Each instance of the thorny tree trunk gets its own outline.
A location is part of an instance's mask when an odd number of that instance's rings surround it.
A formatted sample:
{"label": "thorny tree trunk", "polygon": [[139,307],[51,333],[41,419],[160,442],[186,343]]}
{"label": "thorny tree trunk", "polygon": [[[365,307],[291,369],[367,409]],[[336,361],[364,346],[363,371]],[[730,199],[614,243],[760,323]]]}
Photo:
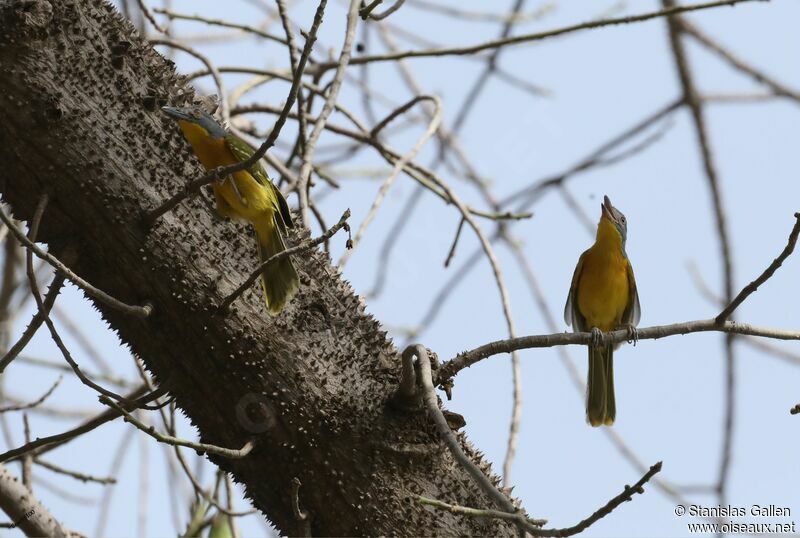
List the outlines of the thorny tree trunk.
{"label": "thorny tree trunk", "polygon": [[69,250],[77,252],[76,272],[95,286],[131,304],[153,303],[156,314],[145,320],[129,317],[97,304],[105,318],[170,393],[198,429],[204,442],[238,449],[255,434],[258,448],[243,460],[214,459],[244,485],[251,500],[284,533],[298,533],[290,502],[293,478],[301,480],[300,505],[312,515],[311,532],[318,535],[511,535],[514,529],[502,522],[466,518],[421,507],[409,498],[416,493],[470,506],[492,506],[465,472],[456,465],[424,413],[398,413],[387,410],[386,402],[397,384],[400,367],[397,352],[376,321],[364,311],[359,299],[320,252],[297,259],[303,291],[278,318],[267,315],[258,293],[247,292],[224,317],[213,310],[256,265],[252,238],[246,227],[217,218],[205,194],[181,205],[146,232],[140,223],[142,215],[202,173],[174,125],[157,111],[160,104],[183,104],[193,96],[174,74],[173,66],[140,40],[133,28],[102,0],[0,0],[0,190],[17,218],[29,219],[42,192],[51,197],[38,235],[56,255]]}

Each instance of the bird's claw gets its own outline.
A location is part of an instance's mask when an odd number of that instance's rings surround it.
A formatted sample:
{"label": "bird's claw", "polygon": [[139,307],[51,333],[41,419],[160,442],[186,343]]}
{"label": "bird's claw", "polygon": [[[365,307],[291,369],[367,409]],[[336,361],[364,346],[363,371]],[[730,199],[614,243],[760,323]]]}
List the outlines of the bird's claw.
{"label": "bird's claw", "polygon": [[630,345],[631,343],[635,346],[639,339],[638,330],[635,326],[631,325],[627,325],[625,328],[627,332],[627,341]]}
{"label": "bird's claw", "polygon": [[602,343],[603,335],[602,331],[596,327],[592,327],[590,333],[591,331],[591,346],[596,347]]}

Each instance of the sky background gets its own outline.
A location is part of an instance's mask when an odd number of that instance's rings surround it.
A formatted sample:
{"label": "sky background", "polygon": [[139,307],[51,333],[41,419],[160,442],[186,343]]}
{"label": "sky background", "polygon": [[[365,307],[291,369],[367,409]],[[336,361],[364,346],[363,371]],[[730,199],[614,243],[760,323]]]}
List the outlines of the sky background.
{"label": "sky background", "polygon": [[[599,145],[680,96],[664,20],[599,29],[506,49],[498,62],[502,68],[551,92],[537,98],[493,77],[461,132],[461,145],[498,198],[573,165]],[[627,252],[635,269],[642,310],[641,327],[712,317],[721,309],[701,293],[689,268],[693,264],[713,292],[722,294],[722,265],[711,200],[688,110],[681,110],[653,132],[666,128],[658,142],[621,163],[577,175],[566,184],[582,210],[595,224],[604,193],[629,218]],[[664,461],[659,477],[675,487],[712,485],[717,479],[722,433],[724,370],[723,337],[717,333],[700,333],[624,346],[614,354],[618,416],[613,429],[645,465]],[[531,516],[548,518],[550,527],[566,527],[582,520],[642,475],[620,453],[604,430],[585,424],[583,399],[555,349],[522,350],[522,422],[511,484]],[[800,206],[800,108],[787,98],[760,102],[707,105],[706,116],[729,225],[737,291],[761,272],[783,248]],[[187,520],[187,481],[171,479],[164,463],[165,448],[118,420],[47,455],[49,460],[76,470],[105,476],[121,452],[124,458],[116,487],[84,484],[38,469],[37,474],[64,491],[34,483],[35,494],[70,528],[91,535],[97,531],[98,502],[111,502],[106,536],[175,536],[171,503],[178,503],[181,531]],[[800,400],[798,366],[737,341],[737,404],[728,501],[731,506],[774,505],[791,508],[789,518],[734,518],[739,523],[780,523],[800,520],[797,454],[799,419],[787,411]],[[427,192],[394,246],[383,293],[366,299],[367,309],[390,329],[399,347],[407,341],[403,328],[416,327],[439,291],[479,245],[465,227],[451,267],[442,267],[461,216]],[[688,18],[741,57],[792,88],[800,88],[800,2],[772,0],[693,14]],[[533,205],[534,217],[510,225],[511,233],[521,241],[561,331],[563,306],[578,255],[592,244],[593,235],[554,189]],[[492,271],[482,256],[417,339],[446,359],[466,349],[508,336]],[[469,438],[502,470],[511,412],[510,357],[501,354],[459,373],[449,409],[465,415]],[[586,531],[585,536],[687,536],[686,524],[704,520],[674,514],[676,502],[652,486]],[[344,276],[363,297],[373,288],[382,246],[416,184],[401,175],[346,266]],[[736,319],[759,325],[797,330],[800,261],[795,256],[737,310]],[[408,60],[422,90],[442,98],[445,125],[451,124],[483,63],[457,57]],[[341,168],[332,170],[343,188],[320,196],[320,208],[330,224],[349,206],[354,230],[361,224],[388,169],[370,149],[346,166],[379,169],[378,179],[358,177]],[[440,44],[468,45],[498,37],[498,22],[452,20],[409,3],[386,20]],[[129,354],[78,290],[70,287],[58,301],[118,374],[137,379]],[[514,34],[548,30],[606,15],[636,14],[658,9],[657,2],[578,2],[561,0],[538,20],[517,24]],[[765,90],[692,41],[685,42],[701,93],[751,93]],[[510,250],[496,243],[519,335],[550,333]],[[198,44],[218,65],[285,68],[287,59],[279,46],[252,38],[232,44]],[[264,17],[256,2],[173,1],[173,10],[255,24]],[[47,390],[57,376],[49,370],[16,363],[4,377],[6,393],[31,401]],[[398,105],[412,98],[392,63],[370,67],[371,85]],[[48,401],[49,406],[98,411],[97,397],[71,379],[65,380]],[[331,2],[320,33],[320,44],[338,51],[344,33],[344,5]],[[41,330],[26,350],[26,355],[62,360],[46,332]],[[64,419],[31,415],[34,438],[70,428]],[[271,82],[245,100],[282,103],[288,86]],[[486,207],[471,185],[445,171],[443,176],[467,202]],[[391,146],[407,151],[425,128],[419,125],[389,137]],[[292,3],[291,17],[306,29],[310,24],[315,2]],[[348,82],[340,100],[363,118],[360,95]],[[512,3],[460,2],[463,9],[504,12]],[[240,521],[245,536],[267,534],[257,515]],[[179,73],[200,69],[198,61],[180,53],[174,57]],[[713,494],[686,492],[690,504],[717,506]],[[584,377],[587,350],[572,346],[567,350]],[[79,342],[67,333],[65,339],[81,364],[91,364]],[[21,416],[7,416],[15,446],[21,444]],[[179,36],[208,30],[198,23],[176,23]],[[430,165],[438,147],[431,141],[416,160]],[[319,157],[332,155],[325,148],[342,140],[326,133],[320,143]],[[15,340],[33,313],[31,305],[16,319]],[[344,250],[343,237],[331,242],[334,262]],[[225,78],[229,90],[247,79],[234,75]],[[214,92],[208,76],[196,82],[200,90]],[[526,13],[542,7],[544,2],[528,1]],[[797,344],[776,343],[782,348],[800,354]],[[193,429],[182,423],[181,434],[194,439]],[[272,117],[253,117],[261,126],[271,125]],[[398,39],[401,50],[420,47]],[[147,490],[146,505],[138,504],[141,489]],[[330,123],[348,125],[336,113]],[[281,138],[293,141],[292,125]],[[378,105],[379,118],[392,109]],[[206,484],[214,471],[206,465]]]}

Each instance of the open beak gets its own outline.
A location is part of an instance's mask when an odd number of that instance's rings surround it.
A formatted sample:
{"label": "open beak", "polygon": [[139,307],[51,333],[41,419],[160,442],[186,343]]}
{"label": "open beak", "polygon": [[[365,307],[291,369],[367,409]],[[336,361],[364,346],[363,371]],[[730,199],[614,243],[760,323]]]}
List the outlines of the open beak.
{"label": "open beak", "polygon": [[603,204],[601,204],[602,216],[612,221],[613,222],[615,220],[613,216],[613,207],[608,196],[604,196]]}

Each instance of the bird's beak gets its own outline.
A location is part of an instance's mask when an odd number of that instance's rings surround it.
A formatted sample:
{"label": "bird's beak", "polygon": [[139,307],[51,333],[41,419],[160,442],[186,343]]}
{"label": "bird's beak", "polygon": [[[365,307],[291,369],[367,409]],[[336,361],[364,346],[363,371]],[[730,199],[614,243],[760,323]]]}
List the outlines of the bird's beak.
{"label": "bird's beak", "polygon": [[604,196],[603,204],[601,204],[602,216],[612,221],[613,222],[615,220],[613,216],[613,207],[608,196]]}
{"label": "bird's beak", "polygon": [[172,118],[178,120],[190,121],[194,121],[194,119],[189,113],[184,110],[180,108],[168,106],[165,106],[161,108],[163,112]]}

